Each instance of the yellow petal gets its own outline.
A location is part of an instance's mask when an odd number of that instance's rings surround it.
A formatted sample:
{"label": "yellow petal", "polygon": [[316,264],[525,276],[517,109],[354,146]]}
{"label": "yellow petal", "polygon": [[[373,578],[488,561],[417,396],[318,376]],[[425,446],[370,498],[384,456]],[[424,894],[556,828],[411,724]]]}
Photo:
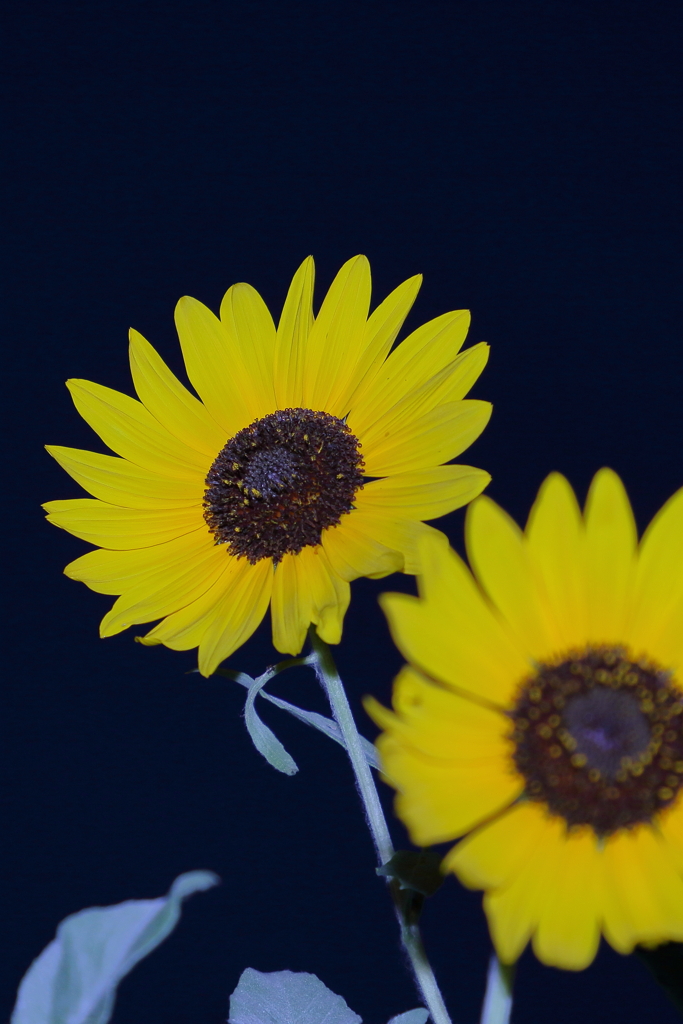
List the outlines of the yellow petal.
{"label": "yellow petal", "polygon": [[484,898],[484,908],[487,916],[492,939],[499,957],[503,963],[514,963],[520,956],[541,918],[544,906],[553,885],[558,884],[556,873],[556,861],[561,855],[562,845],[566,842],[564,822],[557,818],[547,818],[543,831],[510,883],[501,888],[487,892]]}
{"label": "yellow petal", "polygon": [[[489,403],[474,400],[446,403],[394,430],[388,429],[381,438],[375,436],[371,445],[366,446],[364,437],[360,435],[365,463],[365,473],[369,476],[383,476],[414,471],[439,465],[454,458],[472,444],[484,429],[491,415],[491,407]],[[351,417],[349,421],[352,430]]]}
{"label": "yellow petal", "polygon": [[407,389],[403,396],[373,418],[365,417],[356,409],[352,409],[348,421],[351,429],[362,441],[365,452],[370,454],[384,443],[384,439],[398,429],[408,429],[412,425],[417,425],[431,412],[439,406],[461,401],[475,378],[470,365],[478,362],[478,373],[482,369],[486,359],[487,346],[483,346],[485,354],[484,360],[472,358],[479,355],[481,347],[463,353],[428,380]]}
{"label": "yellow petal", "polygon": [[676,864],[679,871],[683,874],[683,794],[680,790],[676,801],[660,815],[659,826],[662,836],[667,844],[668,852]]}
{"label": "yellow petal", "polygon": [[68,564],[63,572],[70,578],[81,581],[97,592],[118,595],[141,584],[148,577],[167,571],[171,576],[189,563],[210,558],[219,560],[226,555],[225,549],[214,546],[213,539],[205,526],[191,533],[154,546],[132,550],[111,550],[99,549],[89,552]]}
{"label": "yellow petal", "polygon": [[384,773],[399,792],[396,801],[397,814],[408,828],[411,839],[416,845],[427,845],[455,838],[512,803],[520,795],[521,781],[510,772],[506,760],[500,757],[445,759],[430,758],[405,744],[393,735],[385,733],[376,741]]}
{"label": "yellow petal", "polygon": [[347,393],[339,398],[340,408],[347,411],[362,403],[361,396],[372,390],[373,384],[414,302],[422,282],[422,275],[416,275],[400,284],[373,312],[366,323],[361,353],[348,385]]}
{"label": "yellow petal", "polygon": [[666,842],[646,824],[631,830],[623,830],[606,839],[603,855],[604,932],[607,939],[618,952],[628,954],[637,943],[658,943],[683,940],[683,879],[677,871]]}
{"label": "yellow petal", "polygon": [[261,417],[273,411],[276,407],[274,376],[276,333],[272,317],[259,293],[250,284],[238,283],[230,288],[224,297],[220,308],[221,321],[226,327],[230,337],[236,337],[239,349],[240,365],[243,369],[242,376],[251,393],[249,404],[257,416]]}
{"label": "yellow petal", "polygon": [[223,597],[200,642],[198,665],[201,675],[210,676],[221,662],[227,658],[251,636],[261,623],[271,598],[273,575],[272,560],[265,559],[253,566],[241,559],[240,573],[236,576],[230,589]]}
{"label": "yellow petal", "polygon": [[123,508],[93,499],[70,499],[47,502],[42,506],[48,513],[47,519],[55,525],[90,543],[106,548],[123,550],[153,546],[192,532],[203,524],[202,508],[198,506],[180,509],[143,510]]}
{"label": "yellow petal", "polygon": [[247,376],[237,338],[213,313],[197,300],[186,296],[180,299],[175,309],[175,320],[187,372],[190,381],[212,417],[224,431],[225,441],[262,414],[261,407],[254,392],[254,383]]}
{"label": "yellow petal", "polygon": [[405,666],[395,679],[392,700],[394,712],[389,711],[371,698],[365,700],[365,709],[377,724],[405,745],[432,758],[454,759],[473,758],[499,758],[508,762],[512,771],[511,745],[506,735],[509,731],[509,721],[499,713],[436,685],[410,666]]}
{"label": "yellow petal", "polygon": [[447,313],[421,326],[398,345],[381,366],[376,374],[368,377],[354,397],[352,416],[361,430],[366,429],[388,412],[411,392],[418,389],[451,364],[457,355],[466,337],[470,322],[469,312],[461,310]]}
{"label": "yellow petal", "polygon": [[135,579],[135,583],[120,596],[100,624],[100,636],[105,637],[118,633],[134,624],[150,622],[176,612],[202,596],[223,575],[229,555],[224,546],[208,545],[187,553],[180,559],[159,561],[158,565]]}
{"label": "yellow petal", "polygon": [[585,531],[580,511],[574,494],[567,480],[558,473],[552,473],[545,480],[531,511],[526,530],[526,537],[530,561],[538,583],[540,601],[548,610],[558,651],[585,645],[587,634],[585,571]]}
{"label": "yellow petal", "polygon": [[510,706],[518,686],[529,670],[530,665],[524,652],[504,629],[487,604],[463,562],[438,539],[425,538],[420,544],[420,556],[423,568],[418,580],[421,596],[419,600],[404,594],[384,594],[379,601],[387,616],[394,641],[409,662],[457,691],[506,708]]}
{"label": "yellow petal", "polygon": [[325,623],[334,638],[330,642],[339,642],[343,617],[347,607],[350,593],[349,586],[335,585],[334,575],[322,546],[308,546],[297,554],[286,554],[274,572],[271,612],[273,632],[273,644],[278,651],[295,655],[299,653],[304,644],[309,625]]}
{"label": "yellow petal", "polygon": [[643,651],[667,666],[683,672],[683,487],[671,497],[654,518],[645,533],[640,548],[634,586],[634,597],[629,628],[630,642],[637,654]]}
{"label": "yellow petal", "polygon": [[200,478],[194,481],[168,477],[148,469],[143,469],[123,459],[82,450],[49,445],[45,448],[66,471],[86,490],[101,500],[126,508],[137,509],[168,509],[201,505],[205,488]]}
{"label": "yellow petal", "polygon": [[588,495],[585,512],[586,542],[586,594],[588,605],[588,640],[597,643],[623,643],[627,633],[627,617],[635,563],[637,532],[632,510],[624,486],[616,473],[606,468],[599,471],[593,479]]}
{"label": "yellow petal", "polygon": [[522,532],[510,517],[488,497],[481,497],[468,507],[466,522],[466,537],[468,558],[478,581],[514,632],[522,647],[536,660],[542,660],[554,652],[557,639],[541,602]]}
{"label": "yellow petal", "polygon": [[174,650],[186,650],[199,646],[199,668],[202,675],[209,676],[220,663],[252,634],[264,616],[270,597],[272,585],[272,561],[264,560],[252,566],[246,560],[227,556],[225,570],[219,579],[206,593],[183,609],[168,616],[145,636],[138,639],[145,645],[164,644]]}
{"label": "yellow petal", "polygon": [[313,295],[315,271],[313,257],[308,257],[298,269],[291,283],[284,305],[277,331],[274,380],[277,404],[280,409],[302,407],[302,401],[307,341],[313,321]]}
{"label": "yellow petal", "polygon": [[567,834],[553,858],[552,865],[554,874],[544,895],[538,926],[532,940],[535,954],[542,963],[566,970],[582,970],[592,962],[597,952],[600,938],[601,908],[601,859],[595,834],[589,827]]}
{"label": "yellow petal", "polygon": [[345,263],[335,278],[324,300],[308,337],[305,363],[302,401],[304,407],[324,410],[334,415],[343,416],[346,410],[342,410],[340,401],[348,386],[361,354],[370,299],[371,284],[369,263],[364,256],[357,256]]}
{"label": "yellow petal", "polygon": [[468,503],[478,496],[490,481],[490,475],[483,470],[461,465],[447,465],[396,475],[366,483],[356,499],[358,509],[383,511],[388,514],[401,515],[417,520],[428,520],[442,516]]}
{"label": "yellow petal", "polygon": [[443,870],[453,871],[464,885],[474,889],[498,889],[510,883],[520,871],[532,852],[541,841],[547,827],[548,815],[540,804],[522,800],[492,822],[488,822],[463,839],[445,858],[442,865]]}
{"label": "yellow petal", "polygon": [[382,410],[374,408],[371,415],[363,414],[363,409],[352,409],[349,418],[350,427],[363,441],[364,447],[370,452],[390,432],[418,421],[438,406],[461,401],[477,379],[488,359],[488,345],[482,344],[462,353],[427,380],[407,388],[402,396]]}
{"label": "yellow petal", "polygon": [[187,445],[213,461],[227,440],[225,432],[211,417],[206,409],[175,377],[152,346],[136,331],[131,329],[129,351],[131,371],[136,391],[143,404],[158,422]]}
{"label": "yellow petal", "polygon": [[360,512],[355,511],[341,517],[340,525],[326,529],[322,536],[322,544],[334,573],[344,580],[349,581],[365,576],[380,578],[396,571],[403,571],[405,563],[404,557],[400,550],[389,546],[383,535],[383,523],[379,518],[365,516]]}
{"label": "yellow petal", "polygon": [[121,393],[89,381],[72,379],[67,384],[78,412],[112,450],[141,468],[184,480],[203,483],[212,461],[186,445],[166,430],[141,403]]}

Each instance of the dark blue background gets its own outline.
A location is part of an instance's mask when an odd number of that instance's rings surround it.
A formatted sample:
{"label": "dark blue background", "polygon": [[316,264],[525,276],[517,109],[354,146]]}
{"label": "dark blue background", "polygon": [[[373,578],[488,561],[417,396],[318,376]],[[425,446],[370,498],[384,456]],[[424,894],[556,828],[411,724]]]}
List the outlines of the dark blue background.
{"label": "dark blue background", "polygon": [[[178,931],[121,986],[115,1024],[219,1024],[242,968],[312,970],[371,1024],[417,1004],[397,947],[396,929],[341,750],[278,713],[266,714],[301,765],[294,779],[278,775],[252,750],[240,717],[243,691],[233,684],[187,674],[196,656],[135,645],[131,633],[100,642],[96,625],[111,601],[61,576],[62,566],[86,547],[43,523],[39,502],[80,492],[42,450],[44,442],[102,449],[72,407],[62,380],[81,376],[130,392],[125,331],[133,324],[180,370],[171,312],[178,297],[189,293],[216,309],[226,287],[241,279],[255,285],[276,313],[298,262],[314,253],[322,290],[344,260],[361,251],[371,259],[377,300],[410,274],[426,274],[412,325],[453,308],[473,309],[472,341],[489,340],[493,357],[475,393],[495,402],[493,422],[465,459],[492,472],[491,495],[522,520],[546,472],[564,470],[583,496],[593,471],[607,463],[623,474],[641,527],[682,480],[678,136],[681,92],[678,71],[679,4],[660,0],[420,0],[118,2],[6,0],[4,77],[9,119],[4,148],[9,170],[3,389],[4,561],[7,568],[3,796],[2,1020],[9,1014],[19,978],[65,915],[85,906],[159,895],[182,870],[206,867],[222,875],[223,887],[190,900]],[[518,973],[516,1024],[678,1020],[639,962],[603,948],[594,966],[577,976],[543,968],[527,952]],[[477,1020],[489,947],[479,897],[450,880],[425,910],[425,936],[456,1024]],[[374,598],[388,583],[357,582],[338,659],[356,708],[365,691],[387,699],[398,661]],[[311,676],[291,674],[272,689],[306,705],[324,709]],[[265,627],[230,662],[256,672],[274,658]],[[441,522],[459,544],[462,515]]]}

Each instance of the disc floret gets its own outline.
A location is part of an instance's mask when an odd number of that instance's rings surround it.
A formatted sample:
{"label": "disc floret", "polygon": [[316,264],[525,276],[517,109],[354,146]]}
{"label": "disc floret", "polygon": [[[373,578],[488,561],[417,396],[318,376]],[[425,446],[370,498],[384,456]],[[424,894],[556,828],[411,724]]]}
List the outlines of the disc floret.
{"label": "disc floret", "polygon": [[674,684],[669,673],[646,659],[633,660],[624,648],[601,646],[573,652],[553,664],[543,665],[521,686],[512,715],[515,765],[526,781],[527,798],[545,803],[550,811],[563,817],[570,826],[590,825],[598,835],[609,835],[617,830],[652,821],[654,815],[674,801],[683,783],[683,694]]}

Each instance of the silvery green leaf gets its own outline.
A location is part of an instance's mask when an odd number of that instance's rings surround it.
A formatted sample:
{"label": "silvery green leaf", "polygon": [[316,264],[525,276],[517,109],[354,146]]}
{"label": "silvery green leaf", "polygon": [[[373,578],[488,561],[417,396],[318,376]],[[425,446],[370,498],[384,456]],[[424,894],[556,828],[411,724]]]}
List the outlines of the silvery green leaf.
{"label": "silvery green leaf", "polygon": [[[346,747],[337,723],[332,719],[315,712],[308,711],[270,694],[261,688],[258,695],[279,708],[286,711],[304,723],[320,731],[346,749]],[[371,767],[379,769],[380,765],[377,752],[373,744],[361,735],[361,742],[367,760]],[[225,675],[244,686],[248,688],[254,683],[253,679],[245,673],[224,670],[219,673]]]}
{"label": "silvery green leaf", "polygon": [[150,900],[130,900],[113,906],[88,908],[67,917],[58,927],[56,937],[33,962],[22,980],[10,1024],[107,1024],[112,1014],[117,985],[124,976],[170,934],[179,919],[182,900],[193,893],[205,890],[219,882],[217,876],[207,870],[184,873],[176,879],[167,896]]}
{"label": "silvery green leaf", "polygon": [[390,1019],[388,1024],[425,1024],[429,1017],[429,1013],[427,1009],[420,1007],[395,1016]]}
{"label": "silvery green leaf", "polygon": [[256,748],[274,768],[283,773],[291,776],[298,771],[298,767],[284,747],[269,728],[261,721],[256,712],[254,704],[256,697],[262,688],[272,677],[272,671],[268,671],[250,683],[244,711],[245,722],[251,738]]}
{"label": "silvery green leaf", "polygon": [[230,1009],[229,1024],[362,1024],[361,1018],[349,1008],[342,997],[333,993],[314,974],[285,971],[264,973],[248,968],[242,973],[237,986],[230,998]]}

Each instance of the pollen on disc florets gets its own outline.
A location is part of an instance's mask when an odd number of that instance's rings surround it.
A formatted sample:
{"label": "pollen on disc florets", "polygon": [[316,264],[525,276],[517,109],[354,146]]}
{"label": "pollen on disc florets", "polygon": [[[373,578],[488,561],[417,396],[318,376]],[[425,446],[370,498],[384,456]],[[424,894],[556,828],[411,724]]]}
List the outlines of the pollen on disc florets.
{"label": "pollen on disc florets", "polygon": [[231,554],[246,557],[252,565],[264,558],[272,558],[276,565],[286,553],[298,553],[306,546],[319,544],[324,530],[339,523],[342,515],[351,511],[356,493],[363,485],[363,462],[358,441],[344,421],[325,412],[301,408],[289,408],[269,414],[241,430],[227,442],[209,470],[204,499],[204,517],[217,543],[227,544]]}
{"label": "pollen on disc florets", "polygon": [[570,826],[590,825],[600,836],[647,821],[675,800],[683,784],[683,692],[673,685],[670,674],[646,660],[631,660],[622,647],[595,647],[568,654],[565,659],[551,665],[540,665],[534,675],[522,684],[512,713],[515,765],[526,781],[526,794],[532,800],[544,802],[551,812],[562,816]]}

